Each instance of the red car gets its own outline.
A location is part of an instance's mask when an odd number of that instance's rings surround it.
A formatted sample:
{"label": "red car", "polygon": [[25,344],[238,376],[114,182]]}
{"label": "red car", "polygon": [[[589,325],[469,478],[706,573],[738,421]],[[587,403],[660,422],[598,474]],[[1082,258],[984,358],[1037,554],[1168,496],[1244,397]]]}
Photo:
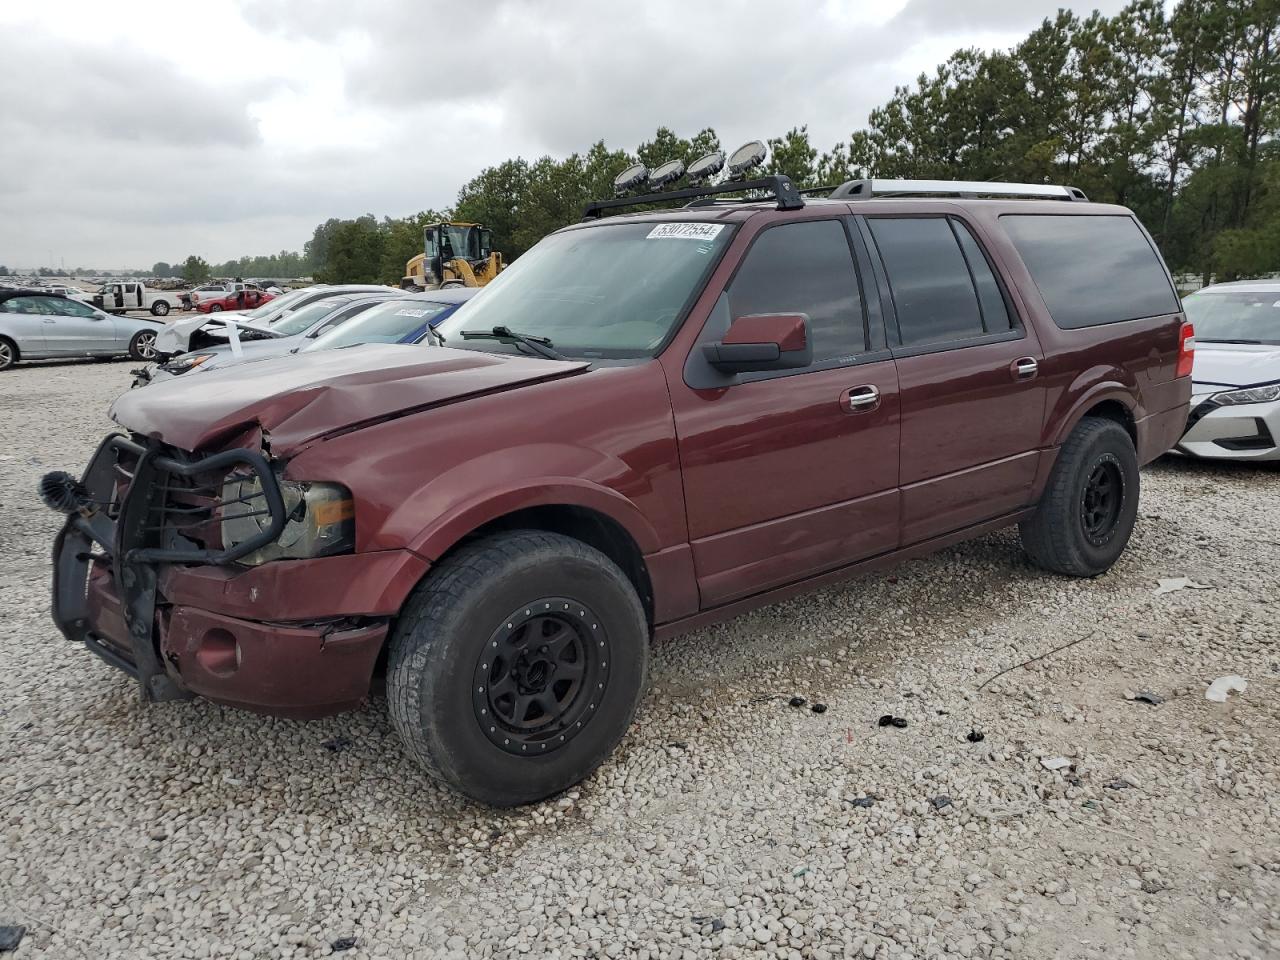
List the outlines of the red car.
{"label": "red car", "polygon": [[[1120,557],[1137,518],[1140,467],[1175,444],[1187,421],[1193,338],[1158,250],[1128,209],[1086,202],[1077,190],[1028,185],[849,182],[824,199],[803,199],[784,176],[592,204],[587,220],[550,235],[441,326],[435,346],[372,345],[253,363],[125,393],[111,411],[125,432],[106,438],[81,480],[49,475],[42,494],[69,517],[55,547],[54,618],[63,633],[139,679],[146,700],[198,696],[280,716],[311,717],[360,706],[384,668],[390,714],[411,755],[456,789],[494,805],[534,802],[576,783],[604,759],[624,735],[644,689],[649,641],[1014,524],[1034,562],[1058,575],[1097,577]],[[611,207],[696,198],[682,209],[602,217]],[[717,202],[721,194],[746,188],[770,200]]]}
{"label": "red car", "polygon": [[265,291],[253,284],[234,284],[231,290],[224,295],[206,294],[196,303],[196,309],[203,313],[252,309],[273,299],[275,295]]}

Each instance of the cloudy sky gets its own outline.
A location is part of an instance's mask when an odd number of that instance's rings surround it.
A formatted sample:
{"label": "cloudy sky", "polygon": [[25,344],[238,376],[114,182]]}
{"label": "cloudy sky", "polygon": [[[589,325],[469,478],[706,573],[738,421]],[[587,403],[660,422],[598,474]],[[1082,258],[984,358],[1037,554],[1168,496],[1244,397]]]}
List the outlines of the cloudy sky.
{"label": "cloudy sky", "polygon": [[[462,5],[425,0],[119,0],[0,4],[0,28],[7,41],[0,62],[0,264],[139,268],[197,253],[212,261],[301,247],[317,223],[330,216],[401,215],[450,204],[460,186],[482,167],[515,156],[566,155],[602,138],[612,147],[632,148],[664,123],[685,136],[712,125],[727,146],[808,123],[814,144],[824,149],[864,123],[869,110],[961,46],[1009,47],[1060,5],[1059,0],[830,0],[821,3],[556,0],[497,0]],[[1122,4],[1103,1],[1107,14]]]}

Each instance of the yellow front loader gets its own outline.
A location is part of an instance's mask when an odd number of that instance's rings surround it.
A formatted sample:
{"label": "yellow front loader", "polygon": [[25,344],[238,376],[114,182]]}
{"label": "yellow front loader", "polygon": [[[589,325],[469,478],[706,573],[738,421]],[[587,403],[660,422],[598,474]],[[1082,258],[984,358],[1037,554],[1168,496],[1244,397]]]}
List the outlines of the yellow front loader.
{"label": "yellow front loader", "polygon": [[420,290],[457,286],[478,287],[486,284],[501,272],[505,265],[501,252],[491,250],[491,232],[479,224],[460,222],[443,222],[429,225],[424,230],[424,252],[407,261],[401,288],[408,290]]}

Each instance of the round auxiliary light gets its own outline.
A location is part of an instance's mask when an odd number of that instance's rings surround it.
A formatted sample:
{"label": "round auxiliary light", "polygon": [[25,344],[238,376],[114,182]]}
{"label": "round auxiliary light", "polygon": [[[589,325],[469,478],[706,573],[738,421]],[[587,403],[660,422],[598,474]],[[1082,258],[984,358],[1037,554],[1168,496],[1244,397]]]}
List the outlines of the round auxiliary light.
{"label": "round auxiliary light", "polygon": [[651,189],[655,191],[659,190],[665,185],[680,179],[685,174],[685,164],[681,159],[676,159],[665,162],[654,169],[649,175],[648,182]]}
{"label": "round auxiliary light", "polygon": [[688,179],[694,183],[700,183],[710,179],[723,169],[725,161],[724,152],[716,150],[693,161],[689,166],[687,170]]}
{"label": "round auxiliary light", "polygon": [[731,178],[738,179],[743,178],[748,171],[764,163],[767,153],[765,145],[762,141],[756,140],[747,143],[735,150],[730,156],[728,162],[728,167]]}
{"label": "round auxiliary light", "polygon": [[640,186],[649,178],[649,170],[644,164],[638,163],[620,172],[615,178],[613,184],[616,195],[621,195]]}

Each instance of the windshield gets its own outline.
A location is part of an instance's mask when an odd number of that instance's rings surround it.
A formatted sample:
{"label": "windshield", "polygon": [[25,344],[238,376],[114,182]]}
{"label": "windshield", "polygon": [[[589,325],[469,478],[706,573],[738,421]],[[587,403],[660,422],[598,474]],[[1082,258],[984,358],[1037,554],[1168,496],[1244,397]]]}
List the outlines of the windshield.
{"label": "windshield", "polygon": [[271,325],[271,330],[283,336],[291,336],[305,332],[327,315],[350,302],[347,298],[337,299],[329,298],[316,301],[300,308]]}
{"label": "windshield", "polygon": [[401,299],[376,305],[361,313],[358,317],[319,337],[302,349],[309,350],[329,349],[364,343],[397,343],[412,334],[423,332],[432,319],[455,305],[415,300],[408,301]]}
{"label": "windshield", "polygon": [[547,338],[554,349],[563,355],[591,358],[634,358],[650,356],[660,347],[700,289],[730,237],[732,228],[722,224],[687,224],[642,222],[601,225],[554,234],[544,239],[499,276],[462,310],[442,322],[438,328],[450,347],[538,355],[521,344],[493,339],[463,339],[463,331],[488,331],[504,326],[524,336]]}
{"label": "windshield", "polygon": [[245,315],[243,319],[247,321],[256,321],[266,319],[281,310],[288,310],[300,300],[315,292],[303,289],[291,292],[267,301]]}
{"label": "windshield", "polygon": [[1280,290],[1268,292],[1254,290],[1225,293],[1198,293],[1189,296],[1182,301],[1186,315],[1193,325],[1197,342],[1210,343],[1217,341],[1253,341],[1280,346]]}

